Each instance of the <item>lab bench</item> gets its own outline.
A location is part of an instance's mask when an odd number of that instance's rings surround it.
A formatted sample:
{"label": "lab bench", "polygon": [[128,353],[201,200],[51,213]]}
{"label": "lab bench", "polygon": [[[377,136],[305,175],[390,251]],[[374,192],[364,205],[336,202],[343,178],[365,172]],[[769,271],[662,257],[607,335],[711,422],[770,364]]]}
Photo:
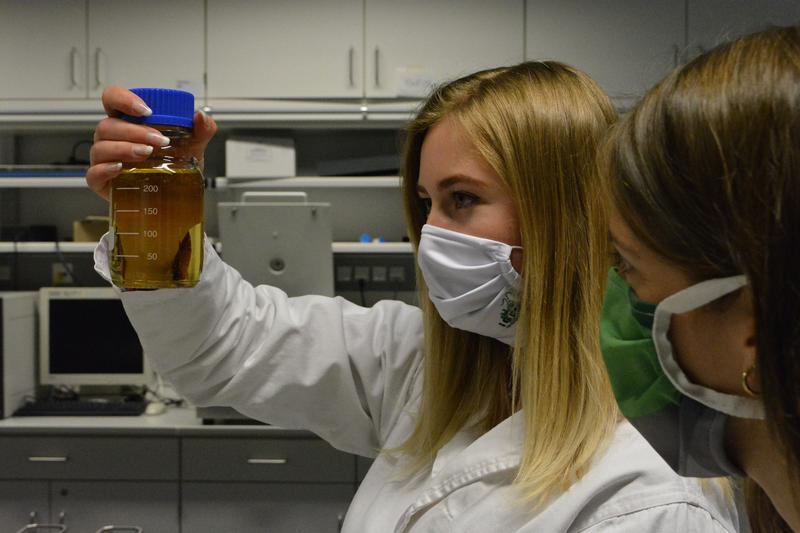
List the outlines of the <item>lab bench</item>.
{"label": "lab bench", "polygon": [[31,523],[64,524],[69,532],[94,532],[109,525],[141,527],[144,533],[198,533],[227,531],[314,532],[338,532],[346,510],[370,461],[336,450],[310,432],[263,425],[204,425],[191,408],[172,408],[162,415],[130,417],[29,417],[0,420],[0,531],[16,531]]}

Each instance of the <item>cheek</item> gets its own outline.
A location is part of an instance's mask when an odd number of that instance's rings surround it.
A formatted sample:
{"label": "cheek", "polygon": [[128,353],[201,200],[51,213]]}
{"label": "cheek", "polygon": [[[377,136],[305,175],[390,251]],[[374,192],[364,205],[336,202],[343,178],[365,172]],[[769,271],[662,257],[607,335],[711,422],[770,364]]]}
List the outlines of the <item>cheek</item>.
{"label": "cheek", "polygon": [[692,382],[702,385],[720,392],[731,394],[739,394],[739,366],[731,360],[736,351],[732,335],[726,329],[725,324],[720,322],[719,317],[713,313],[701,310],[672,317],[669,335],[676,358],[683,371]]}

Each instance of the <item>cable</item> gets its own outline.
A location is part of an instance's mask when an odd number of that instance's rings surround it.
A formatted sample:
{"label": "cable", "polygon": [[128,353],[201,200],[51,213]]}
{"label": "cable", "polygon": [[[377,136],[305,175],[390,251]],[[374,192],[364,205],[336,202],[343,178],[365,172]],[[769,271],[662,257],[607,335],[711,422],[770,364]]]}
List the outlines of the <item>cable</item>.
{"label": "cable", "polygon": [[363,278],[359,278],[358,282],[361,304],[362,307],[367,307],[365,295],[365,281]]}

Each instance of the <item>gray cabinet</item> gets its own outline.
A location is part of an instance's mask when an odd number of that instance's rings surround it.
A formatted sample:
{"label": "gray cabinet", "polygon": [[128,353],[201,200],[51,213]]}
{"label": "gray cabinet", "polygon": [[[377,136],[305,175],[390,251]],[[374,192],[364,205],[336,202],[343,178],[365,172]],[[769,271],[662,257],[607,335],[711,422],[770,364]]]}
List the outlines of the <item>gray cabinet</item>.
{"label": "gray cabinet", "polygon": [[632,103],[678,64],[685,42],[685,4],[683,0],[659,0],[644,2],[640,0],[605,0],[593,2],[578,0],[527,0],[526,21],[526,60],[553,59],[570,64],[584,71],[597,81],[610,96],[623,106]]}
{"label": "gray cabinet", "polygon": [[272,533],[337,533],[354,493],[354,485],[341,483],[233,483],[211,482],[183,482],[182,487],[182,508],[181,517],[182,531],[196,533],[218,533],[224,531],[266,531]]}
{"label": "gray cabinet", "polygon": [[64,99],[85,98],[87,93],[86,56],[86,13],[84,0],[62,0],[55,2],[48,0],[0,0],[0,99],[26,99],[45,98]]}
{"label": "gray cabinet", "polygon": [[432,85],[487,68],[518,63],[524,59],[524,0],[501,0],[490,2],[475,0],[365,0],[365,96],[376,98],[412,97],[418,98],[426,95]]}
{"label": "gray cabinet", "polygon": [[203,95],[204,57],[204,0],[173,0],[168,2],[141,0],[133,4],[125,0],[0,0],[0,99],[96,99],[107,85],[176,87],[189,89],[199,96]]}
{"label": "gray cabinet", "polygon": [[51,484],[51,502],[52,515],[63,519],[70,531],[81,532],[93,532],[107,525],[141,527],[145,533],[175,533],[180,530],[178,509],[179,495],[179,485],[177,481],[163,482],[118,481],[114,482],[98,481],[58,481]]}
{"label": "gray cabinet", "polygon": [[6,481],[0,481],[0,528],[4,531],[17,531],[27,524],[32,523],[46,523],[50,521],[49,502],[49,484],[45,481]]}
{"label": "gray cabinet", "polygon": [[[0,436],[0,528],[15,531],[30,522],[59,522],[67,526],[70,531],[95,531],[107,525],[125,525],[142,527],[149,533],[162,532],[171,533],[179,530],[178,440],[174,438],[154,437],[124,437],[30,436]],[[31,511],[37,514],[31,519]]]}
{"label": "gray cabinet", "polygon": [[314,532],[336,532],[354,494],[356,483],[356,457],[336,450],[320,439],[302,438],[265,439],[261,438],[218,438],[182,438],[182,506],[181,521],[183,530],[199,533],[225,531]]}
{"label": "gray cabinet", "polygon": [[772,26],[787,26],[800,22],[800,0],[689,0],[687,4],[688,36],[688,57],[693,57],[722,43],[751,32],[759,31]]}
{"label": "gray cabinet", "polygon": [[360,98],[363,91],[363,0],[349,0],[302,2],[287,0],[264,2],[256,0],[208,0],[208,95],[213,98]]}
{"label": "gray cabinet", "polygon": [[195,430],[189,435],[174,433],[150,436],[140,430],[132,430],[130,434],[90,435],[57,435],[54,427],[49,434],[26,434],[22,432],[0,435],[0,531],[16,531],[29,523],[63,523],[69,531],[92,533],[107,525],[142,527],[145,533],[196,533],[229,531],[312,532],[337,532],[359,482],[356,457],[336,450],[323,441],[305,432],[246,431],[237,435],[213,427],[211,431]]}

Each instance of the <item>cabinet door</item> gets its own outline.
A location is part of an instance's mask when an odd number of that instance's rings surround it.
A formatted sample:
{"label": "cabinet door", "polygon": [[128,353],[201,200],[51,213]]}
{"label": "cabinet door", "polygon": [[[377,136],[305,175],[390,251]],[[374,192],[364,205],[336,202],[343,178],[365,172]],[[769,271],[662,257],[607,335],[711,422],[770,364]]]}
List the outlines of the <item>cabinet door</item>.
{"label": "cabinet door", "polygon": [[363,7],[362,0],[312,1],[274,0],[267,2],[256,0],[208,0],[208,95],[214,98],[329,98],[362,97],[362,79]]}
{"label": "cabinet door", "polygon": [[800,0],[762,0],[755,2],[751,0],[688,0],[688,36],[690,56],[695,56],[720,44],[745,34],[775,26],[787,26],[800,22]]}
{"label": "cabinet door", "polygon": [[71,98],[85,98],[87,94],[85,33],[86,29],[86,15],[84,0],[0,0],[0,99]]}
{"label": "cabinet door", "polygon": [[4,531],[16,531],[32,521],[38,523],[49,523],[48,483],[44,481],[0,481],[0,525]]}
{"label": "cabinet door", "polygon": [[592,77],[618,102],[625,103],[641,95],[678,64],[685,40],[685,9],[683,0],[602,0],[594,2],[579,0],[528,0],[526,16],[526,59],[552,59],[564,62],[583,70]]}
{"label": "cabinet door", "polygon": [[337,533],[354,492],[353,484],[292,484],[218,483],[186,482],[182,484],[182,530],[194,533],[212,533],[240,531],[267,531],[271,533]]}
{"label": "cabinet door", "polygon": [[124,526],[138,526],[148,533],[173,533],[179,530],[179,491],[177,482],[70,482],[52,482],[52,507],[54,517],[64,513],[64,522],[71,531],[92,532],[109,525]]}
{"label": "cabinet door", "polygon": [[128,87],[160,87],[186,89],[201,98],[204,94],[203,78],[204,72],[204,19],[203,0],[140,0],[132,3],[126,0],[90,0],[88,17],[89,47],[88,52],[90,96],[99,96],[107,85],[116,84]]}
{"label": "cabinet door", "polygon": [[424,97],[432,85],[482,69],[521,62],[524,54],[524,0],[500,0],[492,2],[476,0],[365,0],[365,74],[366,96],[371,97]]}

